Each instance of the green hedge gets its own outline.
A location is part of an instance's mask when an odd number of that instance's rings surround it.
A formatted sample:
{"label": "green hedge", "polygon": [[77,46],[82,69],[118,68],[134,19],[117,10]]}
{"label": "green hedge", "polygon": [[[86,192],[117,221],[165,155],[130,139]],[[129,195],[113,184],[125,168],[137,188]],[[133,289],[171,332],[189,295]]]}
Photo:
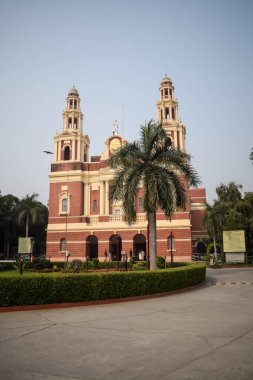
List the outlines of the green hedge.
{"label": "green hedge", "polygon": [[171,291],[192,286],[204,281],[205,277],[206,268],[204,264],[193,264],[183,267],[170,269],[151,271],[143,271],[92,273],[41,275],[40,274],[31,276],[9,277],[1,275],[0,280],[0,306],[11,306],[45,304],[53,304],[57,303],[91,301],[145,295]]}

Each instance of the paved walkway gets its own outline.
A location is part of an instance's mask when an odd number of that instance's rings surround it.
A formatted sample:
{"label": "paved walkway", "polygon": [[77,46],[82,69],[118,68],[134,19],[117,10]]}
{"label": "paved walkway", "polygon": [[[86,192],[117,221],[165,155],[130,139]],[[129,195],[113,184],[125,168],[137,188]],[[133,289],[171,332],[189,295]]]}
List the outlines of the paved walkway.
{"label": "paved walkway", "polygon": [[112,304],[62,309],[11,312],[0,314],[0,377],[4,380],[61,380],[133,380],[183,380],[187,379],[202,380],[220,379],[237,380],[253,380],[253,269],[222,269],[220,270],[208,270],[205,284],[191,291],[152,299]]}

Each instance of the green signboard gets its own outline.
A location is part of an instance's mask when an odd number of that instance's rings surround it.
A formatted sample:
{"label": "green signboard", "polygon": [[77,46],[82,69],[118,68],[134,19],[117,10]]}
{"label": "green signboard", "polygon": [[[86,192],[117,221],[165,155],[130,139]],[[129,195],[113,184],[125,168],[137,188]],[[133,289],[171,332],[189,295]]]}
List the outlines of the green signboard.
{"label": "green signboard", "polygon": [[19,237],[18,242],[18,254],[31,254],[32,252],[33,242],[33,238],[30,237],[26,238]]}
{"label": "green signboard", "polygon": [[244,230],[235,230],[233,231],[223,231],[223,244],[224,252],[244,253],[246,251],[245,242],[245,234]]}

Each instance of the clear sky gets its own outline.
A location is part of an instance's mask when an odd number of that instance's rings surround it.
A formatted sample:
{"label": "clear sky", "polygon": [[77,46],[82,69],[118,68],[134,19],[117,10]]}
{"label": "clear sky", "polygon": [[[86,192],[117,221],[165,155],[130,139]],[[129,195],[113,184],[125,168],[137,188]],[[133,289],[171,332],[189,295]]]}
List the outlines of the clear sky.
{"label": "clear sky", "polygon": [[62,131],[62,112],[66,106],[66,96],[73,83],[78,90],[81,98],[81,108],[84,115],[84,133],[89,135],[91,142],[90,154],[99,155],[104,151],[104,142],[112,131],[112,124],[115,119],[120,122],[120,131],[128,141],[137,140],[140,125],[151,118],[156,119],[156,102],[159,98],[159,84],[165,73],[172,79],[179,104],[179,113],[187,132],[186,148],[193,157],[192,163],[202,179],[202,187],[206,187],[208,200],[211,204],[216,195],[215,188],[221,183],[227,183],[233,180],[243,185],[243,191],[253,191],[253,166],[249,158],[253,140],[253,0],[58,0],[0,0],[0,87],[1,91],[0,110],[1,119],[0,126],[0,188],[3,195],[10,193],[20,197],[37,192],[42,203],[47,203],[49,191],[49,175],[52,156],[45,155],[42,150],[54,150],[53,138],[56,130]]}

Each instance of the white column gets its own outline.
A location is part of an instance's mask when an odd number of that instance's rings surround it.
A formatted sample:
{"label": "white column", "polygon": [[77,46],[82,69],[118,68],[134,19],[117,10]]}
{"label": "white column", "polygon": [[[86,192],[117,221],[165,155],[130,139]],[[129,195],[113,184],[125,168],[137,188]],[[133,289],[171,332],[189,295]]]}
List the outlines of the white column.
{"label": "white column", "polygon": [[58,141],[57,146],[58,144],[58,161],[62,160],[61,159],[61,141]]}
{"label": "white column", "polygon": [[178,146],[177,136],[177,132],[178,131],[174,130],[174,147],[177,148]]}
{"label": "white column", "polygon": [[81,153],[80,155],[81,149],[81,142],[82,141],[78,140],[77,145],[77,160],[83,161],[81,159]]}
{"label": "white column", "polygon": [[105,181],[105,214],[108,215],[109,215],[109,201],[108,197],[109,193],[109,181]]}
{"label": "white column", "polygon": [[175,115],[177,122],[178,120],[178,103],[175,108]]}
{"label": "white column", "polygon": [[75,160],[76,154],[76,141],[74,138],[72,141],[72,155],[71,159],[74,160]]}
{"label": "white column", "polygon": [[84,193],[85,201],[85,215],[90,215],[90,185],[87,183],[85,183],[85,189]]}
{"label": "white column", "polygon": [[182,129],[179,133],[180,143],[180,149],[183,150],[184,148],[182,134]]}
{"label": "white column", "polygon": [[104,215],[104,181],[100,181],[100,215]]}

